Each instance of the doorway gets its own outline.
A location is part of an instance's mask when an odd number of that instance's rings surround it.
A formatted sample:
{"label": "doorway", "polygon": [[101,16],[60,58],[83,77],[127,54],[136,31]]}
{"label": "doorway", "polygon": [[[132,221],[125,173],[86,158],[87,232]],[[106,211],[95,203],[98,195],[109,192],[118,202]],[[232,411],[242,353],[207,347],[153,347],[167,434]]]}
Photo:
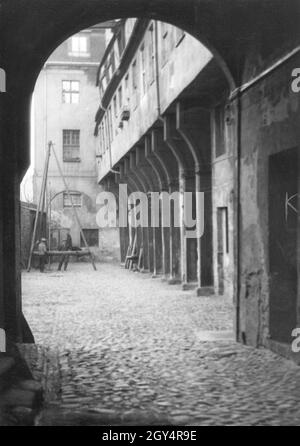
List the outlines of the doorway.
{"label": "doorway", "polygon": [[269,257],[270,279],[270,334],[272,339],[279,342],[288,343],[292,341],[291,333],[297,324],[297,315],[296,311],[297,297],[297,232],[298,210],[297,206],[298,196],[298,166],[299,150],[295,148],[270,156],[269,161]]}

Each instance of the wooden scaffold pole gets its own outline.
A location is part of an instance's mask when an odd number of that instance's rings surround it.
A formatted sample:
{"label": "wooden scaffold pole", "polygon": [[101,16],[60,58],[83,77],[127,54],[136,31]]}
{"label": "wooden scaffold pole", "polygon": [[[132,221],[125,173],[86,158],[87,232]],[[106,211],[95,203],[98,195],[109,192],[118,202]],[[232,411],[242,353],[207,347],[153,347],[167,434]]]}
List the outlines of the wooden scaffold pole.
{"label": "wooden scaffold pole", "polygon": [[[73,213],[80,230],[80,232],[82,239],[90,257],[92,265],[95,271],[97,270],[94,259],[93,255],[87,243],[85,236],[83,232],[78,214],[73,202],[71,194],[67,183],[54,148],[52,141],[48,142],[48,148],[44,167],[42,184],[39,199],[34,226],[31,243],[30,253],[28,263],[27,271],[29,272],[31,268],[32,258],[36,241],[37,227],[41,233],[42,223],[39,221],[42,217],[45,205],[46,193],[46,189],[49,166],[50,155],[52,150],[54,155],[59,172],[64,184],[64,187],[70,201]],[[50,235],[49,237],[49,243],[50,241]]]}
{"label": "wooden scaffold pole", "polygon": [[71,194],[62,170],[57,156],[52,141],[51,143],[52,149],[57,165],[60,175],[63,181],[66,192],[70,201],[74,216],[76,220],[79,227],[81,236],[84,243],[89,253],[91,260],[92,265],[95,271],[97,270],[93,256],[93,255],[87,243],[85,236],[83,232],[78,214],[73,202]]}

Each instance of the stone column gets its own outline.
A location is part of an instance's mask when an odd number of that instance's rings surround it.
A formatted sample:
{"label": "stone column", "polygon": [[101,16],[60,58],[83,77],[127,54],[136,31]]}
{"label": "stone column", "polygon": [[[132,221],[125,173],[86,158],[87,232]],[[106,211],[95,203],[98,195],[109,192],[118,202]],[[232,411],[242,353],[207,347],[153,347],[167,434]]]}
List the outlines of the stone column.
{"label": "stone column", "polygon": [[[195,284],[197,280],[197,238],[187,238],[187,231],[194,231],[196,228],[191,228],[185,227],[185,222],[183,221],[182,239],[183,241],[183,270],[184,274],[183,281],[183,289],[189,289],[191,283]],[[183,174],[184,177],[183,182],[184,188],[183,193],[191,193],[192,197],[193,217],[196,217],[196,211],[195,180],[195,176],[193,171],[185,171]]]}
{"label": "stone column", "polygon": [[[213,257],[212,234],[212,205],[211,174],[211,170],[202,171],[196,170],[196,191],[204,193],[204,232],[201,238],[197,238],[198,250],[198,262],[197,267],[198,283],[197,294],[198,296],[210,294],[213,294]],[[201,219],[201,215],[197,215],[197,219]]]}
{"label": "stone column", "polygon": [[[171,206],[171,222],[169,230],[169,245],[170,253],[169,257],[170,267],[170,273],[169,284],[176,284],[181,283],[181,227],[175,227],[174,222],[174,212]],[[178,179],[174,179],[169,186],[169,193],[178,192],[179,190],[179,183]]]}
{"label": "stone column", "polygon": [[128,228],[119,227],[120,243],[120,251],[121,263],[125,263],[127,252],[128,247],[129,243],[129,235]]}
{"label": "stone column", "polygon": [[154,267],[153,276],[154,278],[161,274],[162,272],[162,232],[161,227],[157,227],[159,228],[152,228],[153,230],[153,245],[154,263]]}
{"label": "stone column", "polygon": [[148,220],[149,222],[147,230],[148,247],[149,261],[149,271],[153,274],[155,274],[155,258],[154,254],[155,244],[155,240],[153,228],[151,226],[151,202],[152,201],[148,200]]}
{"label": "stone column", "polygon": [[150,258],[149,239],[149,228],[142,228],[143,234],[143,249],[144,247],[143,256],[143,272],[149,272],[150,268]]}
{"label": "stone column", "polygon": [[18,172],[18,162],[16,142],[15,112],[9,113],[14,108],[8,101],[6,96],[5,116],[1,136],[2,151],[1,164],[0,194],[2,230],[0,234],[2,247],[1,252],[1,261],[2,290],[3,294],[2,305],[2,325],[4,320],[4,326],[8,338],[14,341],[18,342],[22,341],[22,319],[21,296],[20,244],[20,203],[19,192],[20,180]]}
{"label": "stone column", "polygon": [[167,281],[170,275],[170,227],[164,227],[163,220],[163,214],[160,205],[160,228],[161,232],[162,250],[162,272],[163,276],[162,279]]}

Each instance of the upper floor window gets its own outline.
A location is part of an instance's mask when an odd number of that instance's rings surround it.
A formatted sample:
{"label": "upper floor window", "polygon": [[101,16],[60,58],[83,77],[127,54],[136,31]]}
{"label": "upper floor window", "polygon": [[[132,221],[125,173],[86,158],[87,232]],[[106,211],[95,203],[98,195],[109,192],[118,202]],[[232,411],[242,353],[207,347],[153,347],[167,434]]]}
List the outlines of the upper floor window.
{"label": "upper floor window", "polygon": [[72,56],[81,57],[85,57],[89,56],[88,47],[88,36],[76,35],[71,38],[71,54]]}
{"label": "upper floor window", "polygon": [[161,23],[161,63],[163,67],[166,63],[168,58],[169,50],[169,43],[170,38],[168,30],[168,25],[165,23]]}
{"label": "upper floor window", "polygon": [[75,207],[81,207],[82,205],[82,194],[79,192],[64,192],[63,195],[63,207],[65,208],[74,206]]}
{"label": "upper floor window", "polygon": [[135,108],[137,105],[138,84],[138,78],[137,65],[137,61],[135,60],[132,65],[132,85],[133,107]]}
{"label": "upper floor window", "polygon": [[69,80],[67,81],[62,81],[62,101],[63,103],[74,104],[78,104],[79,102],[79,81],[73,81]]}
{"label": "upper floor window", "polygon": [[112,110],[111,105],[108,109],[108,123],[109,139],[111,143],[113,139],[113,133],[112,116]]}
{"label": "upper floor window", "polygon": [[126,105],[129,106],[130,102],[130,94],[129,77],[129,72],[125,77],[125,95]]}
{"label": "upper floor window", "polygon": [[108,114],[106,113],[104,117],[104,121],[105,135],[105,149],[107,150],[109,148],[111,140],[110,142],[109,122],[108,124]]}
{"label": "upper floor window", "polygon": [[104,154],[105,150],[105,136],[104,127],[103,120],[100,127],[100,153],[103,154]]}
{"label": "upper floor window", "polygon": [[123,104],[123,90],[121,85],[118,89],[118,96],[119,108],[121,111]]}
{"label": "upper floor window", "polygon": [[155,44],[154,29],[152,24],[149,29],[149,81],[151,85],[154,80],[155,80]]}
{"label": "upper floor window", "polygon": [[143,95],[146,91],[146,74],[145,57],[145,48],[144,43],[141,47],[140,51],[141,59],[141,67],[142,85],[142,89]]}
{"label": "upper floor window", "polygon": [[117,99],[116,94],[113,99],[113,103],[114,117],[117,118],[118,116],[117,101]]}
{"label": "upper floor window", "polygon": [[63,161],[66,162],[80,162],[80,130],[63,130]]}
{"label": "upper floor window", "polygon": [[138,88],[137,73],[137,61],[135,60],[132,65],[132,82],[133,90],[136,90]]}

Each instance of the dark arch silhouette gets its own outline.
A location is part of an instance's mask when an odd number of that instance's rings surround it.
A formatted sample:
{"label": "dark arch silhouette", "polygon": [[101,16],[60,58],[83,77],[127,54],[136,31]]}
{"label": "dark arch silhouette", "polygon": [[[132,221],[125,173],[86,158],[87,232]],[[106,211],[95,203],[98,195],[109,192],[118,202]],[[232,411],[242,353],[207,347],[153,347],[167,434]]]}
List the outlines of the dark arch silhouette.
{"label": "dark arch silhouette", "polygon": [[1,4],[0,17],[0,39],[1,43],[0,66],[5,69],[7,76],[7,85],[6,102],[7,118],[14,129],[14,136],[18,154],[19,176],[23,176],[29,163],[29,115],[31,96],[38,75],[44,63],[55,48],[70,36],[83,29],[98,23],[113,19],[131,17],[143,17],[168,22],[183,29],[195,37],[210,50],[221,67],[228,81],[230,89],[233,90],[254,74],[244,70],[245,59],[250,49],[256,47],[267,56],[260,64],[259,71],[269,64],[268,51],[284,52],[292,46],[299,34],[298,23],[300,4],[298,0],[200,0],[14,0],[10,0]]}
{"label": "dark arch silhouette", "polygon": [[[13,339],[20,339],[20,318],[21,298],[18,288],[19,272],[16,266],[18,259],[18,213],[16,209],[16,202],[18,198],[18,183],[22,178],[29,164],[29,155],[30,103],[35,81],[44,63],[55,48],[71,35],[94,24],[113,19],[129,17],[143,17],[168,22],[183,29],[195,37],[211,51],[226,75],[231,90],[238,88],[263,72],[278,60],[292,51],[300,42],[299,22],[300,18],[300,0],[1,0],[0,5],[0,67],[5,70],[7,79],[6,92],[0,98],[1,149],[3,153],[2,172],[2,180],[3,220],[10,223],[2,229],[3,252],[6,260],[0,273],[3,278],[3,297],[0,304],[6,310],[0,312],[0,324],[6,323],[9,333]],[[238,160],[241,143],[241,108],[238,100],[233,104],[237,104],[237,132],[236,143]],[[239,270],[236,274],[237,283],[239,279]],[[239,181],[236,189],[239,194]],[[239,162],[237,167],[239,179]]]}

